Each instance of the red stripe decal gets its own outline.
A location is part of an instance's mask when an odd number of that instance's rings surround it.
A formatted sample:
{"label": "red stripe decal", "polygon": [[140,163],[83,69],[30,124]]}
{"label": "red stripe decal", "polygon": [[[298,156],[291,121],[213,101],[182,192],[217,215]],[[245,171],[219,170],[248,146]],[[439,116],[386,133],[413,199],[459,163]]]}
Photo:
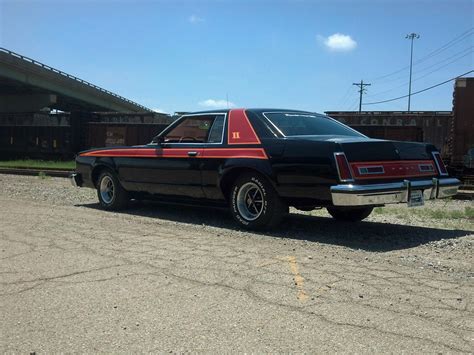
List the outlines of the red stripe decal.
{"label": "red stripe decal", "polygon": [[228,144],[259,144],[261,143],[250,122],[246,114],[244,109],[234,109],[229,111],[228,124]]}
{"label": "red stripe decal", "polygon": [[197,149],[193,148],[161,148],[157,149],[153,148],[118,148],[116,149],[108,149],[92,151],[80,154],[80,156],[105,157],[126,157],[149,158],[189,158],[188,152],[192,151],[198,154],[192,158],[205,158],[209,159],[214,158],[239,158],[262,159],[268,159],[268,158],[263,148],[201,148]]}
{"label": "red stripe decal", "polygon": [[202,149],[195,149],[189,148],[185,149],[179,148],[176,149],[172,148],[161,149],[149,148],[120,148],[116,149],[109,149],[86,152],[80,155],[83,156],[108,157],[146,157],[150,158],[163,157],[188,158],[188,151],[202,151]]}
{"label": "red stripe decal", "polygon": [[204,148],[202,157],[205,158],[245,158],[264,159],[268,159],[264,149],[260,148],[216,148]]}
{"label": "red stripe decal", "polygon": [[[433,176],[437,174],[432,160],[419,160],[417,161],[392,161],[370,162],[351,162],[350,164],[352,168],[355,179],[369,179],[392,178],[408,177],[427,176]],[[382,166],[384,171],[379,173],[361,174],[359,168],[379,167]],[[423,171],[420,169],[420,165],[428,165],[432,166],[432,171]]]}

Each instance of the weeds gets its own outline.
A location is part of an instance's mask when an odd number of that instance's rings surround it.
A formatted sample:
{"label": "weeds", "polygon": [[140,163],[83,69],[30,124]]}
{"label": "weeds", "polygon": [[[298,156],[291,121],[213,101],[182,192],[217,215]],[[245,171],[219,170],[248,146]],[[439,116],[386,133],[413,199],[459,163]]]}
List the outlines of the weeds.
{"label": "weeds", "polygon": [[33,168],[46,169],[73,170],[75,167],[75,161],[51,161],[41,160],[25,159],[23,160],[14,160],[0,161],[0,167],[9,168]]}
{"label": "weeds", "polygon": [[431,208],[426,206],[421,208],[395,208],[391,207],[387,208],[382,207],[378,207],[374,209],[374,213],[380,215],[394,215],[398,218],[402,219],[406,217],[415,215],[415,216],[434,219],[474,219],[474,207],[465,207],[464,209],[448,210],[437,208]]}

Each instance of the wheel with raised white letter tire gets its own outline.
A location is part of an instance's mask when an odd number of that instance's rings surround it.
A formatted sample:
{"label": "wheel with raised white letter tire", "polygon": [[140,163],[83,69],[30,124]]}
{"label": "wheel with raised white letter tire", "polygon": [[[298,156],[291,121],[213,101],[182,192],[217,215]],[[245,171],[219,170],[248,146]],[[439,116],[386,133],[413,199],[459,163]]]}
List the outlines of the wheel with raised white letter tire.
{"label": "wheel with raised white letter tire", "polygon": [[232,215],[239,225],[247,229],[258,229],[275,227],[281,220],[284,214],[288,212],[288,207],[280,198],[268,180],[260,174],[256,173],[245,173],[237,178],[232,187],[230,197],[230,204]]}

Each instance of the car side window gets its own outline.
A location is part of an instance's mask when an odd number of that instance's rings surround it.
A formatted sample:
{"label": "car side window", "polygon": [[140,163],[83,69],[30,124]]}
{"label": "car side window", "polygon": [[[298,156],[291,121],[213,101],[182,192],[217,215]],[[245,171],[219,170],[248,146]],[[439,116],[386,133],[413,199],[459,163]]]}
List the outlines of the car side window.
{"label": "car side window", "polygon": [[208,135],[211,127],[215,119],[216,115],[204,115],[202,116],[191,116],[184,119],[175,127],[164,136],[164,143],[203,143],[207,142]]}
{"label": "car side window", "polygon": [[215,119],[209,133],[208,141],[206,142],[211,143],[221,143],[222,141],[223,136],[224,120],[225,116],[223,115],[216,115]]}

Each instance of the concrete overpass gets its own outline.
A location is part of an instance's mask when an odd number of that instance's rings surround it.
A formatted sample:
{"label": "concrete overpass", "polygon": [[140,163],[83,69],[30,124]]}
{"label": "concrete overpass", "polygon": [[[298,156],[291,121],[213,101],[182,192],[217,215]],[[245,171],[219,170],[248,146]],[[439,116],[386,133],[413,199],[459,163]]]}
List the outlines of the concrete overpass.
{"label": "concrete overpass", "polygon": [[28,112],[37,111],[45,107],[71,112],[76,111],[90,111],[141,112],[151,110],[137,103],[71,75],[29,58],[0,47],[0,112]]}

